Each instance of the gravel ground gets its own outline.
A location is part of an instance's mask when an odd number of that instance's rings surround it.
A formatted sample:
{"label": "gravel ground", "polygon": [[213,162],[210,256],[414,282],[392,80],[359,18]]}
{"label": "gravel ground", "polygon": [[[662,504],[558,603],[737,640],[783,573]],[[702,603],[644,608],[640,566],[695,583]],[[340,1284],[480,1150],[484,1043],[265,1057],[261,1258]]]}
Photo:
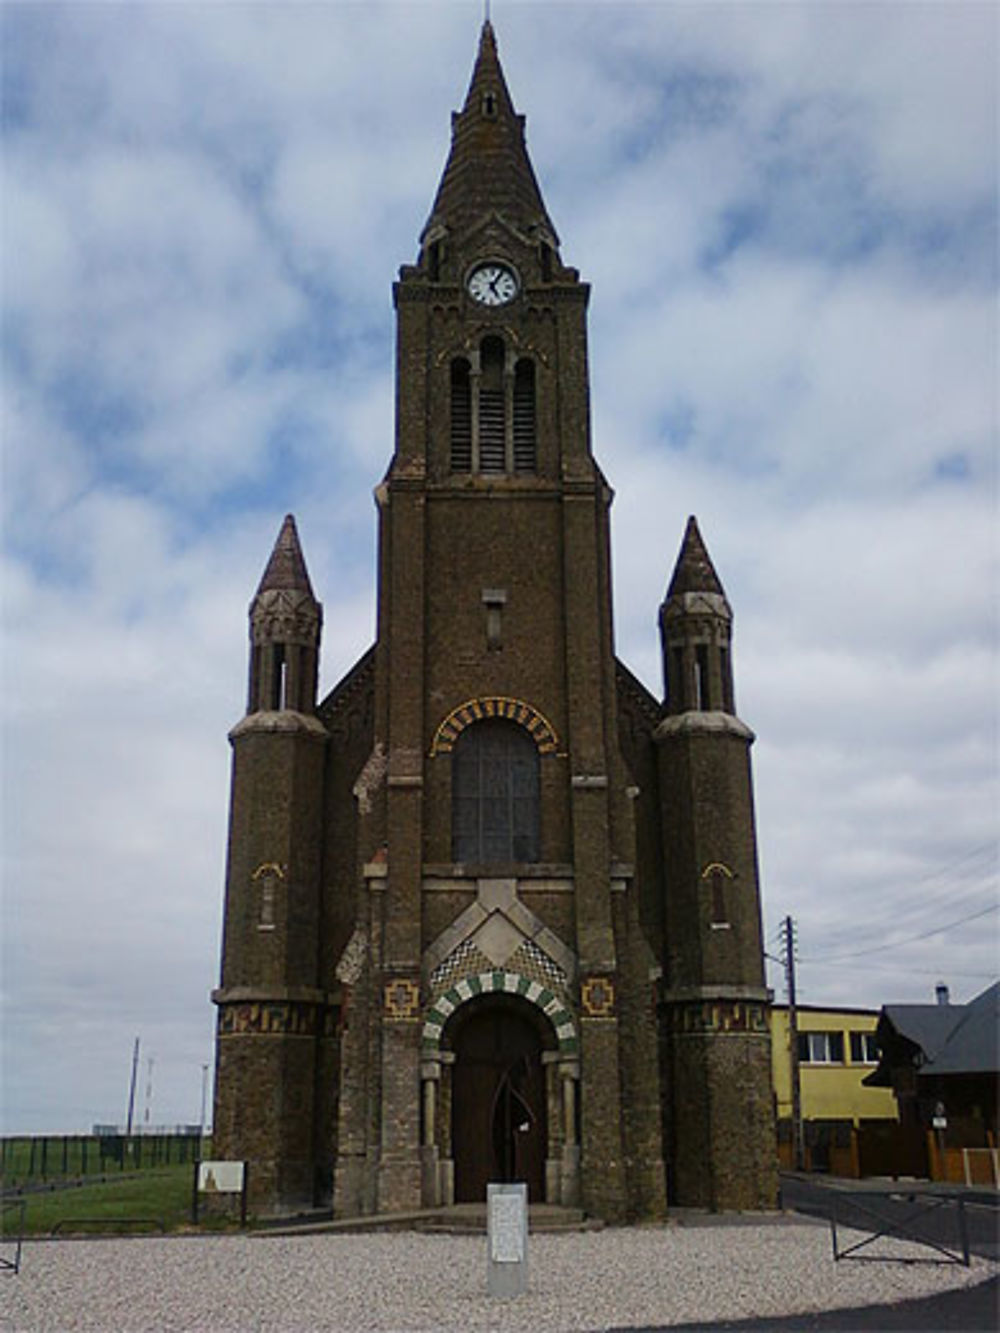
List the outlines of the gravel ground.
{"label": "gravel ground", "polygon": [[984,1260],[973,1260],[972,1269],[928,1264],[833,1262],[827,1228],[791,1220],[780,1226],[665,1227],[530,1237],[528,1293],[509,1302],[486,1297],[486,1243],[483,1237],[403,1234],[149,1238],[25,1243],[21,1274],[0,1274],[0,1332],[12,1333],[322,1333],[326,1330],[457,1333],[490,1329],[554,1333],[787,1314],[903,1300],[982,1280],[995,1269]]}

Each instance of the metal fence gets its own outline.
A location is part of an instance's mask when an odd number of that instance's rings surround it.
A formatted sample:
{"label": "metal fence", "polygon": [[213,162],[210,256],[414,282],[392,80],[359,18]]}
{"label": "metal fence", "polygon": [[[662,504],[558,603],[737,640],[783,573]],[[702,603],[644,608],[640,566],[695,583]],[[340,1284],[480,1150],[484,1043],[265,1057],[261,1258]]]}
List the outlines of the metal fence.
{"label": "metal fence", "polygon": [[101,1176],[113,1173],[193,1163],[207,1148],[207,1142],[196,1133],[140,1134],[114,1134],[18,1136],[0,1138],[0,1178],[4,1192],[61,1181]]}

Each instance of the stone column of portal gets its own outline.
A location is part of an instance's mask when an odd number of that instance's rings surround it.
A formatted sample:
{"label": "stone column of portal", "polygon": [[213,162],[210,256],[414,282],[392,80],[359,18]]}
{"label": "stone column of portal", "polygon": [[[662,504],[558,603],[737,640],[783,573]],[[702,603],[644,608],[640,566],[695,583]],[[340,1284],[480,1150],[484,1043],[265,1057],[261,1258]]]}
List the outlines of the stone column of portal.
{"label": "stone column of portal", "polygon": [[422,1154],[422,1202],[424,1207],[436,1207],[441,1205],[440,1188],[439,1154],[437,1144],[437,1120],[438,1098],[441,1081],[441,1066],[439,1061],[424,1061],[421,1067],[421,1082],[423,1099]]}
{"label": "stone column of portal", "polygon": [[561,1205],[569,1207],[578,1207],[580,1202],[580,1149],[577,1140],[576,1120],[577,1116],[576,1107],[579,1078],[579,1062],[572,1061],[563,1063],[560,1070],[563,1098],[563,1114],[564,1136],[561,1178]]}

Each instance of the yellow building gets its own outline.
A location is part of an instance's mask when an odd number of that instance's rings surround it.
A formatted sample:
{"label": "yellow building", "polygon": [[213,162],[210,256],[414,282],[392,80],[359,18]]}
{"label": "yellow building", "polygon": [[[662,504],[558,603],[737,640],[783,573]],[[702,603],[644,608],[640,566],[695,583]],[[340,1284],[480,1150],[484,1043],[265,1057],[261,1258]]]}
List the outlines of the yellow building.
{"label": "yellow building", "polygon": [[[805,1169],[850,1176],[892,1174],[892,1161],[898,1134],[898,1109],[892,1089],[864,1087],[862,1081],[879,1063],[875,1035],[880,1012],[862,1009],[797,1006],[799,1071]],[[774,1005],[771,1010],[772,1074],[778,1130],[779,1163],[789,1169],[795,1166],[792,1124],[792,1066],[787,1005]]]}

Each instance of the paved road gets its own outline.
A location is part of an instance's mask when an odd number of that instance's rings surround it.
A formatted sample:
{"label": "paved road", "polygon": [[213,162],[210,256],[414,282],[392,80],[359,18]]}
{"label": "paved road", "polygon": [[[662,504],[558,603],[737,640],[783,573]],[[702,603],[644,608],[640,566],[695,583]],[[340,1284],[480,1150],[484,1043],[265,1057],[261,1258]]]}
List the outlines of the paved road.
{"label": "paved road", "polygon": [[774,1318],[728,1321],[712,1324],[672,1325],[667,1329],[628,1330],[628,1333],[713,1333],[723,1330],[739,1333],[882,1333],[908,1330],[918,1333],[958,1333],[994,1333],[1000,1324],[1000,1278],[994,1277],[973,1287],[948,1292],[935,1297],[892,1304]]}
{"label": "paved road", "polygon": [[970,1253],[995,1261],[1000,1260],[1000,1196],[997,1192],[921,1182],[848,1181],[783,1173],[781,1180],[782,1206],[815,1217],[829,1218],[835,1206],[838,1223],[876,1232],[881,1226],[956,1254],[962,1252],[961,1219],[958,1205],[961,1200]]}

